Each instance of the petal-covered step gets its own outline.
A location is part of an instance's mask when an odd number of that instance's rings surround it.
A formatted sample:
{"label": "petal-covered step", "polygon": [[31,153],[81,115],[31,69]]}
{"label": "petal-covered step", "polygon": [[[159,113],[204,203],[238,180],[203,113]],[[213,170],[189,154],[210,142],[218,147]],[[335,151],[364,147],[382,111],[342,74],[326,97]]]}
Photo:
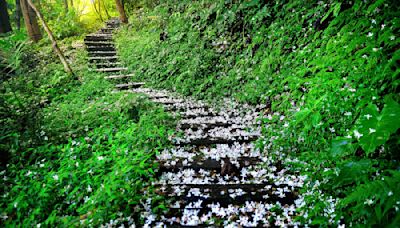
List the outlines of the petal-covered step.
{"label": "petal-covered step", "polygon": [[297,226],[301,223],[294,221],[294,217],[297,215],[295,204],[288,205],[288,204],[283,205],[278,202],[274,203],[250,201],[246,201],[243,205],[230,204],[225,207],[218,203],[213,203],[209,204],[205,207],[199,208],[186,208],[182,209],[178,208],[171,208],[169,212],[160,219],[168,226],[184,225],[186,226],[197,227],[201,225],[209,225],[212,227],[223,227],[230,224],[233,227],[261,227],[280,226],[284,227],[291,226]]}
{"label": "petal-covered step", "polygon": [[124,89],[137,88],[142,86],[146,84],[145,83],[139,82],[129,82],[131,83],[117,84],[115,87],[118,89],[122,90]]}
{"label": "petal-covered step", "polygon": [[175,145],[193,145],[204,146],[214,144],[227,144],[242,143],[246,143],[251,142],[257,140],[259,136],[257,135],[246,135],[238,134],[234,136],[230,135],[228,136],[230,137],[210,137],[209,135],[197,136],[182,138],[174,138],[172,142]]}
{"label": "petal-covered step", "polygon": [[204,170],[210,169],[215,171],[220,172],[224,166],[224,160],[230,165],[235,166],[234,168],[241,169],[239,168],[251,165],[255,165],[262,161],[258,158],[244,157],[240,157],[233,159],[226,158],[228,159],[219,160],[208,158],[203,158],[201,155],[190,160],[181,158],[179,159],[159,160],[159,172],[163,172],[168,171],[172,172],[180,170],[185,168],[189,168],[197,171],[201,169],[206,169]]}
{"label": "petal-covered step", "polygon": [[127,71],[129,69],[125,67],[117,67],[115,68],[102,68],[96,69],[97,72],[112,73],[123,71]]}
{"label": "petal-covered step", "polygon": [[167,160],[174,161],[183,158],[189,161],[193,161],[199,157],[203,159],[214,159],[218,161],[224,158],[228,158],[232,160],[236,160],[240,157],[259,158],[262,160],[260,152],[252,143],[245,143],[241,144],[238,142],[230,144],[212,144],[205,146],[192,146],[194,145],[179,146],[169,149],[164,149],[161,153],[157,155],[157,159],[161,161]]}
{"label": "petal-covered step", "polygon": [[114,75],[106,76],[105,79],[118,79],[129,78],[134,77],[134,74],[125,74],[121,75]]}

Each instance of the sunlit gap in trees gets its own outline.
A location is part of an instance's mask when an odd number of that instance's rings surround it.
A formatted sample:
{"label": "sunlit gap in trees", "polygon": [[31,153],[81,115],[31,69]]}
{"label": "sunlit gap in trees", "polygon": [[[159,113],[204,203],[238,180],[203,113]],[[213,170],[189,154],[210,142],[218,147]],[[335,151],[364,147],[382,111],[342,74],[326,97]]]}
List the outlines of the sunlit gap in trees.
{"label": "sunlit gap in trees", "polygon": [[115,8],[115,4],[113,0],[74,0],[73,2],[73,6],[74,8],[77,12],[80,17],[80,21],[85,24],[89,26],[108,19],[111,17],[115,17],[119,16]]}

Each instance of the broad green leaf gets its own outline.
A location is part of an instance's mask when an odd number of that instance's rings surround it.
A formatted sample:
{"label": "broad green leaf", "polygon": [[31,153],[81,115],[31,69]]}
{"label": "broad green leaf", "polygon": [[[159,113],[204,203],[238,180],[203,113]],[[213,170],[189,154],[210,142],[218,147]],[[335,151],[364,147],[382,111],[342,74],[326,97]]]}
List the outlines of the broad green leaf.
{"label": "broad green leaf", "polygon": [[400,126],[400,105],[392,99],[388,98],[385,99],[386,103],[381,113],[379,114],[377,106],[373,104],[368,105],[366,109],[362,113],[358,120],[357,130],[363,135],[359,137],[359,142],[364,151],[368,153],[374,152],[377,147],[384,144],[389,138],[391,134],[397,131]]}
{"label": "broad green leaf", "polygon": [[354,148],[355,149],[352,143],[352,139],[344,138],[338,138],[333,140],[332,141],[331,145],[331,149],[330,151],[332,156],[335,157],[340,157],[345,156],[354,152]]}

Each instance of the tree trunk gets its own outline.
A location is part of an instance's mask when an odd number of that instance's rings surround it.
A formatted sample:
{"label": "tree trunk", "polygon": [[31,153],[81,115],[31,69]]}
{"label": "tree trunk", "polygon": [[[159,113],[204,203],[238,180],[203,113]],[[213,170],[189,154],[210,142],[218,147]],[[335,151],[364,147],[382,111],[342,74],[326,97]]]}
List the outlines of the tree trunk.
{"label": "tree trunk", "polygon": [[2,33],[6,33],[12,31],[12,30],[8,13],[8,9],[7,4],[5,0],[0,0],[0,34]]}
{"label": "tree trunk", "polygon": [[122,0],[115,0],[116,4],[116,7],[119,13],[121,22],[124,23],[128,23],[128,21],[127,17],[125,13],[124,7],[121,1]]}
{"label": "tree trunk", "polygon": [[20,0],[16,0],[15,2],[16,6],[16,13],[15,17],[17,29],[20,30],[21,24],[21,11]]}
{"label": "tree trunk", "polygon": [[74,74],[65,57],[58,46],[58,45],[49,27],[48,26],[39,10],[38,10],[32,2],[31,0],[27,0],[27,1],[29,5],[34,11],[41,22],[43,27],[52,43],[52,47],[54,51],[58,56],[64,67],[64,70],[69,74],[74,76]]}
{"label": "tree trunk", "polygon": [[68,13],[68,7],[69,9],[68,4],[68,0],[64,0],[64,5],[65,13]]}
{"label": "tree trunk", "polygon": [[27,30],[27,32],[32,41],[36,42],[40,40],[42,37],[37,21],[35,14],[35,13],[32,8],[28,5],[27,0],[20,0],[21,8]]}
{"label": "tree trunk", "polygon": [[107,18],[108,19],[110,19],[111,18],[108,11],[106,6],[105,5],[103,0],[102,3],[102,4],[104,8]]}
{"label": "tree trunk", "polygon": [[93,5],[93,7],[96,13],[98,14],[101,21],[104,21],[101,14],[101,9],[99,4],[99,9],[98,9],[96,4],[97,4],[98,1],[91,1]]}

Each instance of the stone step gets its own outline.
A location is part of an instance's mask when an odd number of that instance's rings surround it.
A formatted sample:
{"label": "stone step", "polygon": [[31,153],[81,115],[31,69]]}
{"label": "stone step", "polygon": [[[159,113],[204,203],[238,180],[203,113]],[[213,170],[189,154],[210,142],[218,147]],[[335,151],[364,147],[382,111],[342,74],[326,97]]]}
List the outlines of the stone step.
{"label": "stone step", "polygon": [[207,106],[202,104],[182,104],[178,103],[170,104],[166,103],[168,104],[164,104],[164,109],[167,111],[173,112],[180,111],[184,111],[194,109],[202,109],[207,112],[211,112],[212,110],[213,109]]}
{"label": "stone step", "polygon": [[118,84],[115,86],[116,88],[121,90],[133,88],[137,88],[142,86],[146,84],[142,82],[137,82],[135,83],[131,82],[133,83],[119,84]]}
{"label": "stone step", "polygon": [[100,34],[93,34],[91,35],[87,35],[84,40],[85,42],[90,41],[111,41],[113,40],[112,35]]}
{"label": "stone step", "polygon": [[[171,208],[193,208],[200,207],[204,208],[209,204],[219,203],[221,206],[226,207],[230,205],[239,205],[243,204],[247,201],[249,202],[253,201],[257,202],[274,203],[278,202],[282,205],[289,205],[294,203],[297,198],[298,192],[291,192],[293,191],[285,192],[278,192],[275,190],[259,189],[255,189],[252,191],[247,191],[240,188],[231,188],[217,192],[212,189],[202,189],[200,195],[196,195],[191,193],[180,195],[182,196],[175,196],[176,193],[172,189],[171,193],[158,193],[162,195],[175,198],[176,200]],[[197,202],[197,206],[193,206]],[[204,190],[209,190],[205,192]]]}
{"label": "stone step", "polygon": [[[202,156],[198,156],[190,161],[182,158],[178,159],[162,160],[158,160],[159,166],[159,172],[169,171],[172,172],[177,171],[181,169],[188,168],[198,171],[201,169],[208,170],[214,170],[217,172],[221,172],[222,165],[223,161],[209,158],[205,158]],[[236,164],[234,164],[239,170],[241,166],[242,167],[246,167],[251,165],[255,165],[262,161],[260,158],[250,157],[239,157],[234,160],[228,162],[234,162],[240,166],[238,168]]]}
{"label": "stone step", "polygon": [[89,46],[92,45],[114,45],[114,42],[110,41],[92,41],[88,40],[86,41],[85,39],[84,43]]}
{"label": "stone step", "polygon": [[113,33],[116,29],[114,27],[111,27],[107,28],[101,28],[101,33],[107,34],[108,33]]}
{"label": "stone step", "polygon": [[116,75],[106,76],[105,79],[120,79],[134,77],[134,74],[128,74],[126,75]]}
{"label": "stone step", "polygon": [[120,62],[97,62],[92,64],[96,65],[97,68],[111,68],[120,67],[124,65]]}
{"label": "stone step", "polygon": [[[293,221],[297,214],[295,205],[283,205],[279,204],[250,201],[248,201],[241,205],[233,204],[226,206],[222,206],[218,203],[206,205],[208,207],[198,208],[188,208],[184,209],[178,208],[169,208],[168,212],[164,214],[161,220],[162,222],[170,227],[200,227],[204,226],[213,227],[223,227],[230,224],[230,227],[300,227],[300,222]],[[276,223],[277,218],[279,218],[279,223]],[[282,215],[280,211],[283,211]]]}
{"label": "stone step", "polygon": [[87,46],[86,48],[88,52],[92,52],[105,51],[111,51],[109,52],[114,51],[114,52],[116,51],[115,47],[111,46]]}
{"label": "stone step", "polygon": [[215,144],[226,144],[230,145],[236,143],[240,143],[240,144],[244,143],[248,143],[256,140],[260,137],[256,136],[253,136],[243,137],[238,136],[240,137],[222,138],[200,138],[188,140],[175,139],[172,143],[175,145],[183,146],[186,145],[190,145],[205,146]]}
{"label": "stone step", "polygon": [[167,149],[165,149],[158,154],[157,157],[158,160],[166,160],[175,161],[180,159],[182,160],[186,159],[190,162],[194,161],[199,158],[204,159],[213,159],[218,161],[224,158],[228,158],[231,160],[236,160],[240,157],[245,157],[261,159],[266,159],[262,157],[260,151],[254,144],[250,143],[238,144],[240,143],[234,143],[230,145],[226,144],[211,144],[207,146],[196,146],[191,145],[179,146]]}
{"label": "stone step", "polygon": [[230,127],[235,123],[227,122],[210,122],[212,123],[206,122],[188,123],[183,122],[179,121],[177,127],[177,129],[182,130],[192,129],[196,130],[201,129],[204,131],[207,131],[214,128],[221,127],[225,127],[223,128]]}
{"label": "stone step", "polygon": [[89,57],[88,60],[92,62],[98,62],[109,61],[113,61],[118,60],[118,56],[101,56],[99,57]]}
{"label": "stone step", "polygon": [[129,69],[125,67],[118,67],[116,68],[100,68],[95,70],[98,72],[102,72],[106,73],[111,72],[116,72],[125,71]]}
{"label": "stone step", "polygon": [[115,50],[111,51],[90,51],[88,52],[89,56],[94,57],[98,57],[111,56],[115,56],[117,54]]}

